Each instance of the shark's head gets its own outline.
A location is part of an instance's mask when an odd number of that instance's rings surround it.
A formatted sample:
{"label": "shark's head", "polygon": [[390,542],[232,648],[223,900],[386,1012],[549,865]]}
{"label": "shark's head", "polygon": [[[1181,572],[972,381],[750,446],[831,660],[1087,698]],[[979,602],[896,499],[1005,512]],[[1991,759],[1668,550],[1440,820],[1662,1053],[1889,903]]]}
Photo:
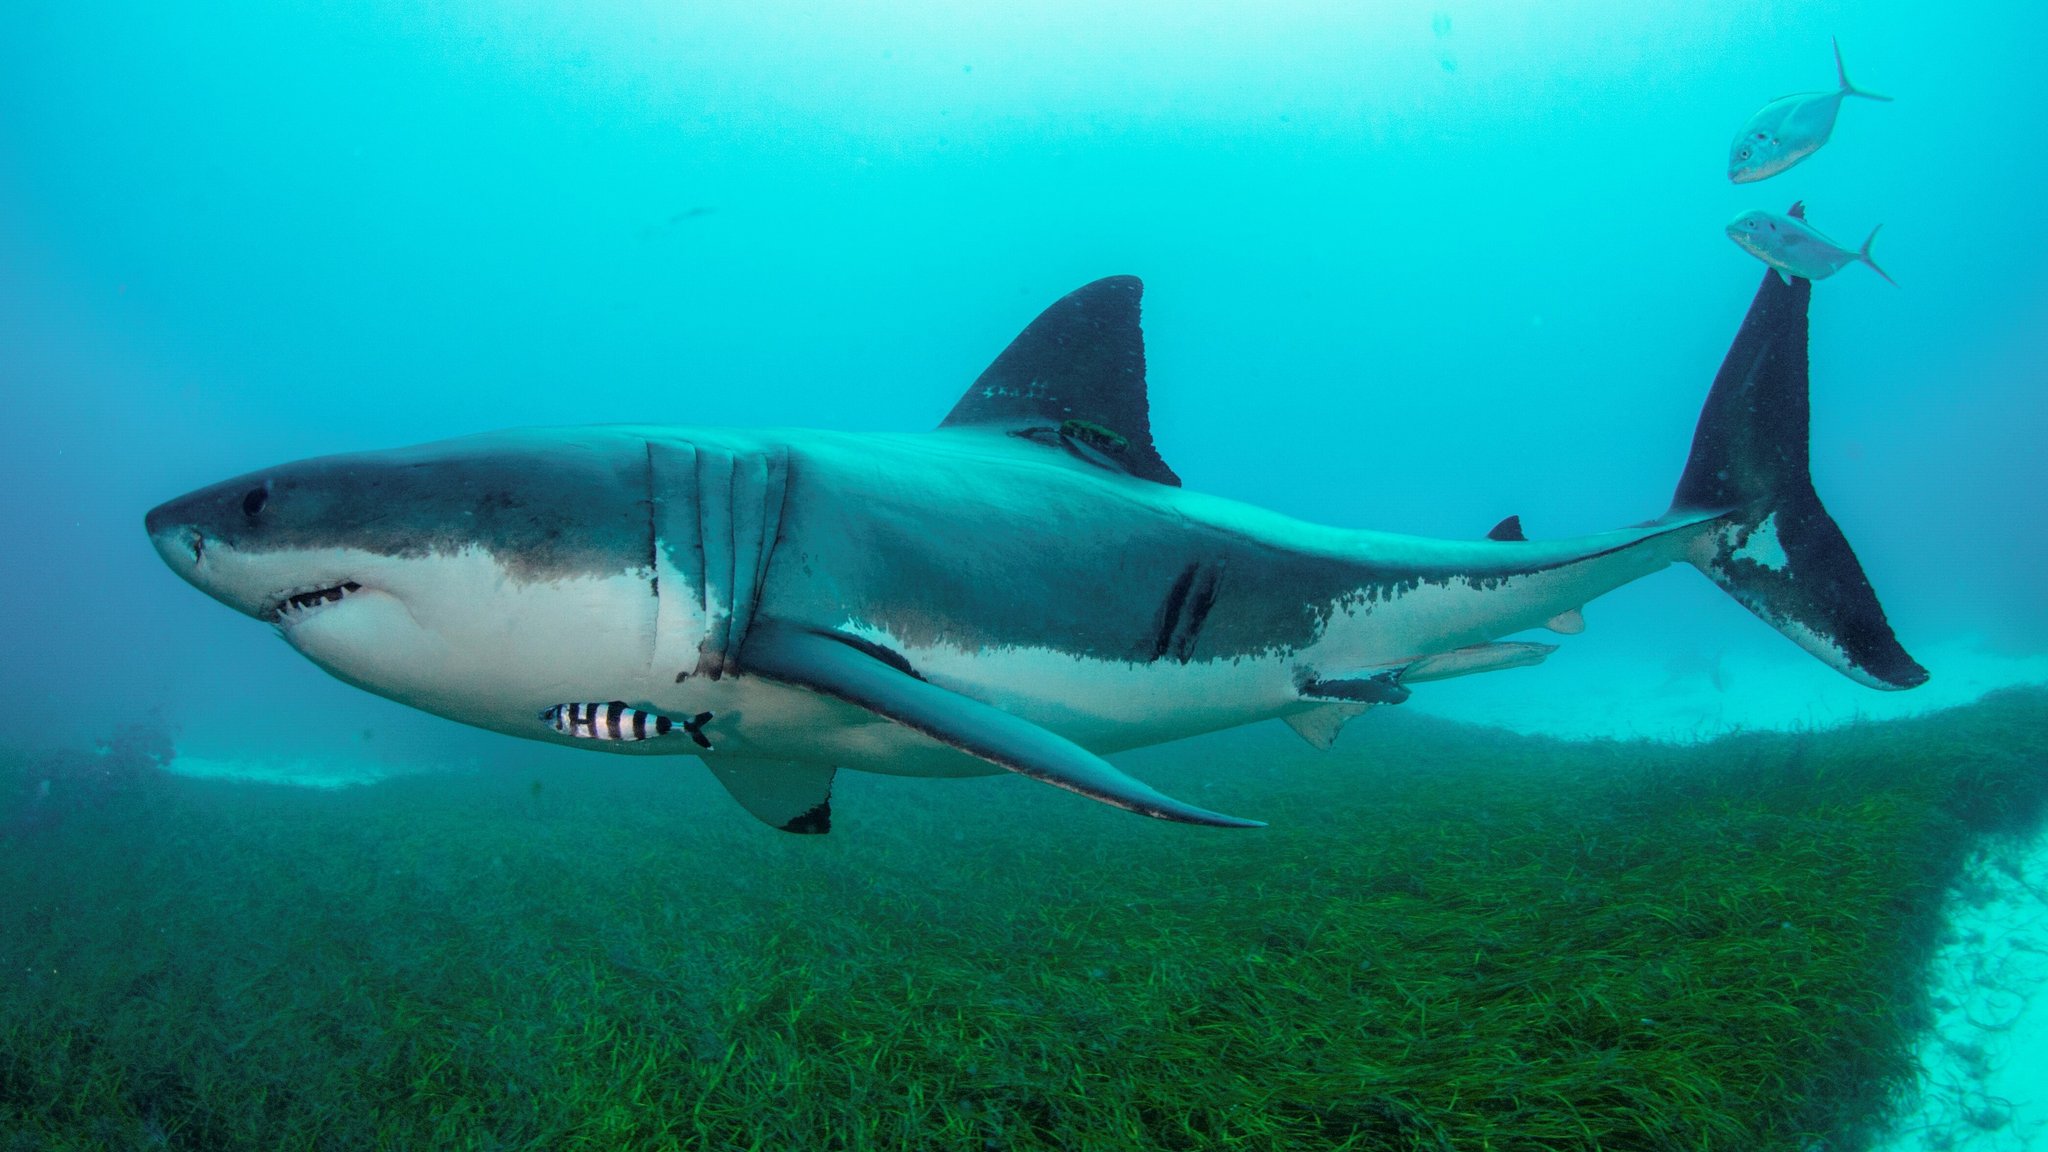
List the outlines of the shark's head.
{"label": "shark's head", "polygon": [[146,528],[158,552],[178,575],[240,613],[275,624],[290,644],[336,676],[391,698],[470,723],[520,732],[546,707],[595,693],[626,694],[619,669],[646,669],[655,620],[646,447],[639,439],[601,429],[498,434],[393,451],[317,458],[240,476],[165,503],[146,514]]}

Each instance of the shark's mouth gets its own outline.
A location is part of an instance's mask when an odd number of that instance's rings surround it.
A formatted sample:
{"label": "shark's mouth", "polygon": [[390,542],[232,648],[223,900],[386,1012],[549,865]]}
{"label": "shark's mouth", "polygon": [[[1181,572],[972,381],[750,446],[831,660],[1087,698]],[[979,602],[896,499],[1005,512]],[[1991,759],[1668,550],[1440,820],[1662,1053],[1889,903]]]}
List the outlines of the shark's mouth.
{"label": "shark's mouth", "polygon": [[361,591],[362,586],[354,581],[345,581],[333,586],[281,594],[273,611],[273,617],[279,624],[289,624],[305,618],[309,615],[341,601],[351,594]]}

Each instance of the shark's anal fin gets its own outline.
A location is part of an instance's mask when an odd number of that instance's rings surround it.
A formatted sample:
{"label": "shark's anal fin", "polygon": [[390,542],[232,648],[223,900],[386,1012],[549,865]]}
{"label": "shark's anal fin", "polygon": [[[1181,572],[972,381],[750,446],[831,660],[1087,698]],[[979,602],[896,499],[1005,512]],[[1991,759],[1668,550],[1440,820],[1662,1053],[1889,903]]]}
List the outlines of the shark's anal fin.
{"label": "shark's anal fin", "polygon": [[1217,813],[1178,801],[1147,786],[1065,738],[1011,714],[915,677],[830,633],[776,621],[758,619],[742,652],[742,672],[827,695],[864,709],[988,763],[1133,812],[1177,822],[1225,827],[1258,827],[1262,824]]}
{"label": "shark's anal fin", "polygon": [[831,829],[830,793],[836,770],[833,766],[793,761],[709,759],[706,766],[740,805],[763,822],[782,831],[800,834],[824,834]]}
{"label": "shark's anal fin", "polygon": [[1553,632],[1564,635],[1577,635],[1583,633],[1586,627],[1582,610],[1574,608],[1558,614],[1545,622],[1544,627]]}

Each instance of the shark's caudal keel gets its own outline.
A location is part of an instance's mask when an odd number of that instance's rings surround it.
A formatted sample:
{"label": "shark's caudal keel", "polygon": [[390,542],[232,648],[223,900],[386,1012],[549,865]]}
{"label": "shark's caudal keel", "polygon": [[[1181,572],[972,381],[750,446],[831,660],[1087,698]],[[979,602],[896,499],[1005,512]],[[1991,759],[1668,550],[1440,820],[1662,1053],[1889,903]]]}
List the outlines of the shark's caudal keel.
{"label": "shark's caudal keel", "polygon": [[1912,687],[1926,677],[1897,644],[1853,555],[1813,493],[1806,471],[1806,282],[1768,274],[1706,405],[1676,499],[1664,517],[1639,527],[1565,541],[1528,542],[1512,517],[1482,541],[1441,541],[1323,528],[1182,489],[1150,439],[1135,278],[1098,280],[1048,308],[984,373],[935,433],[894,435],[624,427],[529,430],[287,465],[200,490],[149,512],[147,531],[173,571],[236,610],[274,624],[295,649],[346,682],[451,719],[520,736],[627,754],[697,754],[749,812],[789,832],[827,831],[834,768],[939,776],[1011,771],[1148,816],[1227,827],[1252,823],[1179,802],[1120,772],[1099,754],[1279,716],[1325,747],[1349,718],[1434,680],[1539,663],[1553,646],[1500,638],[1534,627],[1576,632],[1583,603],[1676,561],[1690,561],[1764,619],[1843,672],[1875,687]]}

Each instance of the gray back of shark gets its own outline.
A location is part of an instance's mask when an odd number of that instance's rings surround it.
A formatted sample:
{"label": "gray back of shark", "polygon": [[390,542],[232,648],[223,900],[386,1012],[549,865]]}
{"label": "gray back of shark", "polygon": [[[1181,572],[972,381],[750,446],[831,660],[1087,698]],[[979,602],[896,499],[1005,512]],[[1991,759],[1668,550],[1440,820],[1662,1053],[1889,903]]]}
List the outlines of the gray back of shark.
{"label": "gray back of shark", "polygon": [[1511,517],[1482,540],[1438,540],[1328,528],[1182,489],[1151,438],[1136,278],[1097,280],[1051,306],[977,379],[936,432],[903,435],[626,427],[531,430],[288,465],[214,485],[151,511],[146,525],[161,555],[183,577],[241,612],[275,623],[292,646],[343,680],[442,716],[524,737],[626,754],[697,754],[749,812],[789,832],[827,831],[836,768],[935,776],[1011,771],[1145,815],[1223,827],[1255,824],[1178,801],[1115,769],[1101,754],[1276,717],[1325,747],[1349,718],[1433,680],[1536,664],[1552,646],[1501,638],[1534,627],[1576,632],[1586,601],[1676,561],[1690,561],[1759,615],[1842,672],[1878,688],[1913,687],[1926,676],[1898,644],[1853,554],[1813,494],[1806,472],[1806,284],[1768,276],[1710,395],[1678,495],[1662,517],[1640,526],[1566,540],[1529,542]]}
{"label": "gray back of shark", "polygon": [[1855,96],[1887,103],[1891,98],[1855,88],[1846,75],[1838,43],[1834,47],[1839,86],[1835,91],[1799,93],[1777,98],[1752,115],[1736,136],[1730,147],[1729,179],[1738,184],[1763,180],[1793,167],[1829,142],[1844,98]]}

